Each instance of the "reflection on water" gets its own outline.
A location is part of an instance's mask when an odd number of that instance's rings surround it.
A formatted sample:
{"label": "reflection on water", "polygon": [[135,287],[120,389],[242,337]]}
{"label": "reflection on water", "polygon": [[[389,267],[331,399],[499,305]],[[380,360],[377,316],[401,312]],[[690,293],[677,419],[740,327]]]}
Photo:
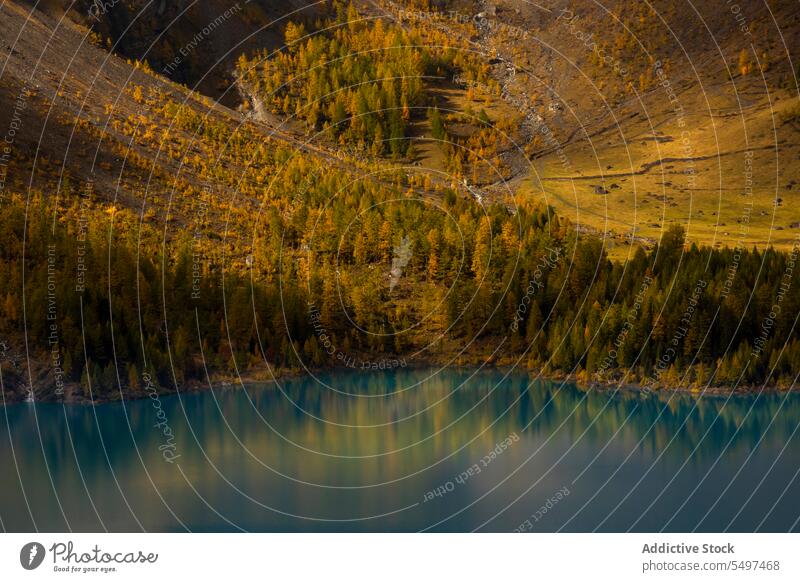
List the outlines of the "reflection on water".
{"label": "reflection on water", "polygon": [[[372,373],[334,373],[264,386],[162,398],[160,404],[174,439],[167,441],[151,400],[94,407],[22,404],[0,409],[0,519],[5,530],[216,531],[347,531],[468,530],[512,531],[528,520],[524,529],[536,531],[642,531],[797,530],[800,453],[796,431],[800,418],[799,397],[776,394],[730,398],[586,392],[568,384],[534,381],[526,375],[492,372],[403,370]],[[538,510],[559,491],[569,491],[545,512]],[[174,441],[175,462],[167,462],[162,451]]]}

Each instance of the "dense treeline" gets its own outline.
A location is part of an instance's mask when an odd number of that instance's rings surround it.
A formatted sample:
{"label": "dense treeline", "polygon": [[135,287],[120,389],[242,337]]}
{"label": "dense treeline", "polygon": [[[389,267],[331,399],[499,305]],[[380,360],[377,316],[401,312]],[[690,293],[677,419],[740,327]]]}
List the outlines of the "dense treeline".
{"label": "dense treeline", "polygon": [[[474,201],[448,193],[442,202],[447,212],[436,212],[412,198],[399,205],[375,204],[376,191],[355,188],[323,212],[311,200],[296,213],[306,219],[295,223],[272,211],[265,220],[249,274],[198,259],[189,239],[162,246],[159,236],[122,211],[112,213],[82,199],[55,206],[39,196],[26,202],[16,198],[0,210],[0,276],[5,283],[0,308],[0,331],[4,339],[3,377],[8,396],[26,382],[26,372],[10,363],[10,353],[26,333],[36,391],[51,396],[72,385],[95,398],[114,397],[120,388],[138,394],[151,376],[163,389],[258,370],[349,364],[345,356],[357,353],[362,360],[405,356],[443,333],[440,345],[461,346],[491,338],[507,338],[500,355],[521,360],[531,368],[574,373],[585,381],[619,379],[626,370],[628,380],[655,386],[750,385],[759,382],[787,385],[800,369],[800,345],[794,319],[799,311],[797,253],[685,247],[681,229],[671,229],[653,251],[638,250],[627,264],[608,261],[600,240],[577,238],[573,228],[546,208],[523,204],[513,213],[503,206],[491,206],[486,214]],[[408,249],[399,273],[395,273],[399,248]],[[450,356],[435,346],[425,357]],[[403,331],[421,320],[414,336]]]}
{"label": "dense treeline", "polygon": [[[789,386],[800,370],[800,345],[795,321],[800,309],[800,296],[796,291],[800,278],[796,265],[800,245],[790,254],[769,250],[685,248],[683,230],[675,227],[666,232],[659,246],[647,253],[639,248],[632,260],[624,264],[605,260],[600,241],[579,241],[572,255],[545,274],[546,282],[538,288],[525,323],[525,345],[530,344],[529,364],[578,373],[582,379],[620,379],[622,371],[628,371],[627,380],[654,386],[751,385],[765,381]],[[533,279],[522,270],[521,281]]]}
{"label": "dense treeline", "polygon": [[[65,385],[79,382],[84,397],[113,398],[120,386],[137,391],[151,378],[154,385],[173,388],[191,380],[205,381],[204,366],[212,373],[232,373],[234,364],[247,369],[256,355],[262,353],[254,329],[253,306],[258,314],[263,353],[273,365],[298,365],[286,331],[271,327],[280,323],[268,315],[280,312],[281,301],[291,311],[301,312],[299,293],[284,282],[283,289],[264,284],[252,286],[248,278],[229,272],[223,281],[228,300],[227,311],[221,293],[223,282],[222,272],[196,265],[191,247],[179,243],[173,256],[164,255],[156,232],[137,228],[135,218],[121,211],[114,217],[84,200],[60,209],[37,195],[26,206],[20,198],[0,211],[4,227],[0,233],[0,278],[4,283],[4,297],[0,304],[0,331],[4,338],[3,378],[7,390],[27,380],[19,358],[12,358],[12,350],[20,349],[23,330],[30,343],[35,389],[50,396]],[[302,330],[289,321],[287,330],[302,340]]]}

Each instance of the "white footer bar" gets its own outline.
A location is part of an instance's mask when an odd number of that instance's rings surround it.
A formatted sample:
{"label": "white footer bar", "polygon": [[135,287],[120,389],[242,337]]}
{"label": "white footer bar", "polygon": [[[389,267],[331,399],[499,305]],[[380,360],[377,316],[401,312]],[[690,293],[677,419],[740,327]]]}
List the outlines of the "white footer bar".
{"label": "white footer bar", "polygon": [[360,534],[4,534],[0,536],[0,580],[164,580],[174,577],[196,576],[200,580],[290,580],[427,582],[433,580],[579,580],[581,575],[592,581],[660,580],[757,581],[800,580],[798,535],[786,534]]}

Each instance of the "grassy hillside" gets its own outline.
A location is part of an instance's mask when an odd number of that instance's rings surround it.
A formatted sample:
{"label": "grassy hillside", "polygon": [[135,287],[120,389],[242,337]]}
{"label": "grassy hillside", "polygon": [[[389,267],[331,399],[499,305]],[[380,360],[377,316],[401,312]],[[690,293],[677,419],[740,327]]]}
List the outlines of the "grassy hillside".
{"label": "grassy hillside", "polygon": [[[464,36],[472,48],[496,60],[492,72],[502,86],[502,100],[525,111],[533,153],[524,179],[510,180],[510,187],[547,201],[584,230],[607,236],[611,255],[622,258],[630,255],[630,241],[651,246],[670,224],[682,224],[693,241],[718,247],[735,245],[790,248],[800,226],[797,204],[793,204],[797,191],[800,98],[797,82],[800,25],[793,1],[756,2],[740,5],[610,2],[601,4],[592,1],[531,3],[512,0],[477,2],[453,0],[443,3],[404,2],[415,16]],[[372,2],[391,12],[394,2]]]}

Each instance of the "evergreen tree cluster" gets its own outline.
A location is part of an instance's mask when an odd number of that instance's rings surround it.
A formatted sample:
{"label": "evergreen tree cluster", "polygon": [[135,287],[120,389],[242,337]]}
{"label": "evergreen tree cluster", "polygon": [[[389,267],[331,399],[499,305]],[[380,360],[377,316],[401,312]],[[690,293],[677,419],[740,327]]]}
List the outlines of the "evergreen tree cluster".
{"label": "evergreen tree cluster", "polygon": [[285,30],[285,49],[274,54],[262,52],[251,58],[242,55],[237,66],[239,79],[275,113],[292,116],[303,121],[314,131],[326,130],[342,144],[356,144],[377,154],[405,155],[409,145],[407,140],[410,124],[427,101],[425,89],[428,84],[452,78],[456,71],[468,71],[470,78],[487,76],[484,69],[472,55],[447,46],[452,41],[442,34],[429,31],[423,34],[412,26],[410,30],[359,14],[353,5],[336,2],[333,11],[336,16],[317,25],[316,30],[308,31],[303,24],[289,23]]}
{"label": "evergreen tree cluster", "polygon": [[[341,364],[340,352],[402,357],[445,330],[447,340],[464,346],[485,338],[506,339],[502,355],[551,372],[573,373],[588,381],[626,378],[653,386],[747,386],[762,382],[787,386],[800,370],[800,342],[795,324],[800,305],[797,253],[686,247],[682,230],[673,227],[652,251],[638,250],[626,264],[607,260],[601,240],[577,236],[570,223],[537,204],[522,205],[513,213],[497,204],[484,211],[471,200],[448,192],[443,202],[447,212],[436,212],[413,198],[398,205],[375,203],[376,191],[354,189],[324,210],[309,201],[291,221],[272,211],[265,220],[249,273],[198,261],[190,240],[165,246],[157,234],[120,212],[81,207],[74,201],[60,207],[42,197],[16,198],[0,210],[0,276],[5,283],[0,303],[0,334],[16,343],[26,336],[32,362],[39,362],[38,389],[45,397],[54,395],[56,363],[66,383],[78,384],[85,397],[114,398],[122,391],[141,394],[146,372],[165,390],[269,366],[278,370]],[[422,322],[415,340],[402,333],[414,320],[414,312],[438,303],[441,317]],[[409,251],[398,287],[387,283],[400,244]],[[2,369],[7,390],[25,376],[5,361]],[[85,212],[91,220],[77,220]]]}

